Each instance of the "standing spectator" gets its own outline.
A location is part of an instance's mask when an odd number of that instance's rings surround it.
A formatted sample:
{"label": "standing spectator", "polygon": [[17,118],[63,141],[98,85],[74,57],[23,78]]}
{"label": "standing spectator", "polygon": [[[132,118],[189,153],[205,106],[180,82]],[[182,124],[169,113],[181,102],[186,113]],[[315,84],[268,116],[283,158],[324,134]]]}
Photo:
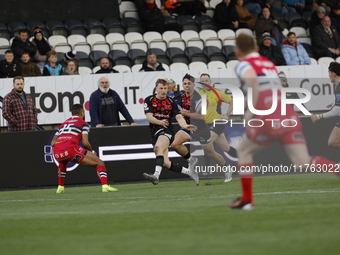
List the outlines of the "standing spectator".
{"label": "standing spectator", "polygon": [[108,58],[104,57],[100,60],[100,65],[101,69],[99,69],[96,73],[96,74],[99,73],[119,73],[118,71],[112,68],[110,68],[110,62]]}
{"label": "standing spectator", "polygon": [[141,67],[140,72],[147,71],[165,71],[165,70],[160,62],[157,61],[157,58],[155,54],[151,53],[150,52],[147,56],[147,59],[143,62],[142,69]]}
{"label": "standing spectator", "polygon": [[21,60],[20,65],[22,70],[21,75],[21,76],[26,77],[40,76],[42,75],[41,71],[37,65],[37,64],[30,61],[30,56],[28,52],[24,52],[21,57]]}
{"label": "standing spectator", "polygon": [[331,22],[337,29],[340,34],[339,30],[340,28],[340,5],[337,5],[332,8],[332,11],[329,16],[331,20]]}
{"label": "standing spectator", "polygon": [[321,25],[321,21],[324,17],[326,15],[326,11],[324,7],[320,6],[317,10],[312,13],[310,21],[309,20],[310,35],[312,38],[313,34],[314,28],[319,25]]}
{"label": "standing spectator", "polygon": [[231,0],[222,0],[222,2],[217,5],[216,5],[214,13],[214,19],[218,30],[223,29],[231,29],[235,31],[239,28],[243,27],[247,27],[249,26],[245,23],[239,23],[238,19],[239,19],[234,5]]}
{"label": "standing spectator", "polygon": [[281,50],[280,47],[276,46],[272,44],[272,38],[271,38],[269,33],[264,33],[263,36],[262,43],[261,43],[259,52],[260,54],[261,55],[267,58],[272,61],[275,65],[280,66],[286,65],[286,62]]}
{"label": "standing spectator", "polygon": [[294,32],[289,32],[287,35],[287,40],[285,40],[282,44],[282,52],[288,66],[289,65],[310,65],[311,63],[309,56],[302,44],[296,40],[296,36]]}
{"label": "standing spectator", "polygon": [[270,11],[268,7],[264,7],[261,14],[260,14],[256,20],[255,27],[257,41],[258,45],[260,45],[262,41],[262,37],[263,33],[268,32],[272,35],[270,36],[275,39],[277,45],[281,44],[284,37],[282,33],[284,29],[284,28],[275,18]]}
{"label": "standing spectator", "polygon": [[325,16],[321,21],[321,25],[318,26],[314,28],[313,32],[312,43],[313,49],[316,54],[318,58],[326,56],[334,58],[338,57],[340,54],[340,37],[338,31],[335,26],[332,25],[329,16]]}
{"label": "standing spectator", "polygon": [[24,92],[24,78],[20,76],[16,76],[13,80],[13,87],[12,91],[5,96],[3,102],[3,111],[2,115],[8,122],[8,132],[23,131],[34,131],[38,121],[37,118],[37,110],[32,99],[29,95]]}
{"label": "standing spectator", "polygon": [[137,125],[134,121],[127,109],[125,105],[116,91],[110,89],[110,83],[107,77],[101,77],[98,82],[98,89],[91,94],[90,99],[90,107],[91,127],[116,126],[120,126],[121,124],[119,112],[124,116],[127,122],[131,125]]}
{"label": "standing spectator", "polygon": [[16,76],[21,75],[22,69],[21,71],[21,67],[19,63],[20,62],[15,59],[14,60],[14,55],[12,51],[11,50],[7,50],[5,53],[5,59],[0,61],[0,77],[3,78],[15,77]]}
{"label": "standing spectator", "polygon": [[238,14],[240,24],[241,23],[246,23],[249,29],[254,30],[255,26],[256,19],[252,16],[250,12],[243,6],[243,0],[236,0],[236,4],[235,6],[237,14]]}
{"label": "standing spectator", "polygon": [[21,31],[20,29],[18,36],[14,38],[12,44],[11,48],[14,54],[15,59],[18,60],[20,59],[22,53],[25,52],[29,52],[30,56],[33,57],[36,52],[37,49],[35,45],[34,45],[29,41],[28,36],[29,33],[27,29],[22,29]]}
{"label": "standing spectator", "polygon": [[58,55],[56,51],[52,50],[47,52],[47,58],[48,62],[45,65],[43,71],[43,76],[56,76],[61,74],[62,72],[62,65],[58,63],[57,62],[57,57]]}
{"label": "standing spectator", "polygon": [[295,8],[287,6],[287,4],[282,0],[266,0],[266,6],[270,8],[274,13],[281,13],[282,16],[289,12],[296,12]]}
{"label": "standing spectator", "polygon": [[45,38],[44,38],[42,30],[38,27],[35,27],[33,32],[34,36],[34,39],[32,40],[32,44],[36,46],[36,51],[34,55],[35,60],[38,62],[37,64],[40,69],[44,69],[43,68],[46,63],[47,59],[47,52],[53,49],[53,48]]}
{"label": "standing spectator", "polygon": [[77,70],[77,64],[75,60],[70,60],[66,62],[68,63],[67,64],[63,72],[62,71],[62,75],[77,75],[79,74]]}

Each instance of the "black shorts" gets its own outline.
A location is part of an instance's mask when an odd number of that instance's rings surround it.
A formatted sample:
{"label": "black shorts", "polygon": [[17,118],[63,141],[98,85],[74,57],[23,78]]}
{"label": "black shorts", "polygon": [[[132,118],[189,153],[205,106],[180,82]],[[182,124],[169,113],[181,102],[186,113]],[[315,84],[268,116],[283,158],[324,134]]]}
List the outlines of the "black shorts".
{"label": "black shorts", "polygon": [[215,128],[213,123],[211,123],[207,125],[209,126],[209,127],[211,131],[212,131],[218,135],[219,137],[223,132],[224,134],[224,130],[227,124],[224,123],[222,124],[223,123],[219,124],[219,123],[217,124],[215,123]]}
{"label": "black shorts", "polygon": [[212,141],[209,128],[208,127],[208,126],[203,127],[205,128],[200,128],[194,132],[191,133],[191,132],[185,129],[180,129],[183,131],[187,133],[190,138],[190,140],[199,141],[201,145],[204,145],[209,143]]}
{"label": "black shorts", "polygon": [[166,136],[169,140],[169,145],[171,145],[174,140],[174,132],[171,130],[164,128],[159,130],[152,136],[151,141],[151,143],[154,147],[157,141],[159,136],[162,135]]}

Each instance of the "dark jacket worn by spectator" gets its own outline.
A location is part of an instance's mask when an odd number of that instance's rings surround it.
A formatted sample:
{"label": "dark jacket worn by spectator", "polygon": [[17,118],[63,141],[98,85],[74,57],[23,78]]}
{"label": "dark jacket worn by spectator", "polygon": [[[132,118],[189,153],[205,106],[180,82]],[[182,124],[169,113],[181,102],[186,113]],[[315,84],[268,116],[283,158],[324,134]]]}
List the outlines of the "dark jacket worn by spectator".
{"label": "dark jacket worn by spectator", "polygon": [[25,41],[27,42],[23,42],[19,37],[15,37],[13,40],[11,48],[13,52],[16,59],[20,59],[22,53],[26,52],[30,53],[30,56],[33,57],[36,52],[37,49],[35,45],[34,45],[28,40]]}
{"label": "dark jacket worn by spectator", "polygon": [[283,66],[286,65],[286,62],[284,58],[280,48],[278,46],[272,45],[269,47],[265,46],[263,43],[260,45],[260,49],[259,51],[260,55],[261,55],[267,58],[272,61],[275,65],[279,66]]}
{"label": "dark jacket worn by spectator", "polygon": [[147,72],[150,71],[165,71],[165,70],[160,62],[157,61],[157,65],[155,69],[154,69],[149,65],[148,64],[146,59],[143,63],[143,65],[141,69],[140,68],[140,72],[143,71]]}
{"label": "dark jacket worn by spectator", "polygon": [[96,73],[96,74],[101,73],[120,73],[118,71],[112,68],[110,68],[104,69],[103,68],[99,69]]}
{"label": "dark jacket worn by spectator", "polygon": [[327,33],[322,25],[321,25],[314,27],[312,41],[312,46],[314,51],[317,55],[318,58],[326,56],[335,57],[335,56],[330,54],[329,48],[338,49],[340,48],[340,37],[338,31],[335,26],[331,25],[330,27],[331,33],[332,31],[332,36],[331,36]]}
{"label": "dark jacket worn by spectator", "polygon": [[145,4],[141,6],[138,10],[139,19],[144,27],[145,31],[157,31],[155,32],[163,33],[164,29],[164,22],[165,20],[163,15],[161,11],[157,6],[155,3],[147,5],[146,2]]}
{"label": "dark jacket worn by spectator", "polygon": [[256,18],[255,28],[257,41],[258,45],[260,45],[262,40],[262,36],[264,32],[269,32],[271,35],[276,41],[278,45],[281,44],[282,39],[284,38],[282,34],[282,32],[284,29],[283,25],[279,23],[277,24],[274,23],[272,18],[267,19],[261,14],[260,13],[257,19]]}
{"label": "dark jacket worn by spectator", "polygon": [[16,76],[21,75],[22,70],[18,60],[13,59],[12,63],[8,63],[5,59],[0,61],[0,77],[3,78],[15,77]]}
{"label": "dark jacket worn by spectator", "polygon": [[222,0],[222,2],[215,6],[214,19],[217,26],[218,30],[223,29],[231,29],[235,30],[235,28],[232,22],[238,21],[238,16],[234,5],[230,1],[229,5],[225,5],[227,4]]}
{"label": "dark jacket worn by spectator", "polygon": [[22,68],[21,76],[26,77],[42,76],[42,74],[40,70],[36,64],[30,61],[28,63],[20,62],[21,70]]}
{"label": "dark jacket worn by spectator", "polygon": [[321,25],[321,20],[326,14],[325,8],[321,6],[318,9],[313,12],[309,21],[309,28],[310,35],[312,38],[313,31],[316,26]]}

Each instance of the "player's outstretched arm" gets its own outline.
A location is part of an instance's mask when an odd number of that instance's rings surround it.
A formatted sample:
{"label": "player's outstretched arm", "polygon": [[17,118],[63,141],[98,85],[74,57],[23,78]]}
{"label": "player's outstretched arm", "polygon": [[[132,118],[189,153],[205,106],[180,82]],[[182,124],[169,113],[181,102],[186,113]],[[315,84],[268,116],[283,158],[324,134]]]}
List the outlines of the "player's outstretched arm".
{"label": "player's outstretched arm", "polygon": [[181,128],[186,129],[192,131],[198,130],[197,129],[197,127],[196,126],[187,124],[184,118],[181,114],[177,114],[176,117],[176,119]]}
{"label": "player's outstretched arm", "polygon": [[160,120],[156,119],[153,115],[153,113],[146,113],[146,117],[149,123],[162,126],[165,127],[166,127],[170,124],[169,123],[166,119]]}
{"label": "player's outstretched arm", "polygon": [[51,143],[52,148],[55,144],[58,137],[57,133],[52,140]]}

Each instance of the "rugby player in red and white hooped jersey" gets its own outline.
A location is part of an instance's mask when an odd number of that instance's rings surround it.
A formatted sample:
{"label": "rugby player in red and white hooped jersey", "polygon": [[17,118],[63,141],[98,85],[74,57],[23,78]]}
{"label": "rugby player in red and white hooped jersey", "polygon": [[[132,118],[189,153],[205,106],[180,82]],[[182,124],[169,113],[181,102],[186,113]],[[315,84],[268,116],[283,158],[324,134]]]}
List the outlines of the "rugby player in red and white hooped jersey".
{"label": "rugby player in red and white hooped jersey", "polygon": [[[275,112],[268,115],[254,115],[248,106],[244,116],[245,123],[252,119],[275,119],[275,121],[263,121],[264,125],[260,127],[254,127],[248,126],[246,132],[243,136],[238,152],[239,161],[238,165],[242,190],[242,196],[234,201],[229,203],[228,206],[233,209],[240,209],[249,210],[253,209],[252,179],[253,177],[252,167],[254,166],[253,155],[265,147],[272,145],[274,141],[279,141],[284,147],[289,157],[293,164],[298,166],[306,164],[313,164],[330,165],[335,166],[335,163],[322,157],[316,156],[311,157],[308,152],[305,139],[302,132],[300,120],[297,114],[293,109],[291,105],[286,105],[286,115],[281,115],[281,107],[280,90],[277,90],[278,99]],[[281,85],[275,65],[269,60],[259,55],[253,37],[245,34],[240,34],[236,40],[236,47],[235,54],[241,62],[236,67],[236,73],[240,80],[243,87],[252,89],[252,102],[256,110],[265,110],[270,109],[273,103],[273,95],[272,88],[277,88],[281,87]],[[282,126],[281,121],[287,119],[295,120],[296,126],[287,124],[288,127]]]}

